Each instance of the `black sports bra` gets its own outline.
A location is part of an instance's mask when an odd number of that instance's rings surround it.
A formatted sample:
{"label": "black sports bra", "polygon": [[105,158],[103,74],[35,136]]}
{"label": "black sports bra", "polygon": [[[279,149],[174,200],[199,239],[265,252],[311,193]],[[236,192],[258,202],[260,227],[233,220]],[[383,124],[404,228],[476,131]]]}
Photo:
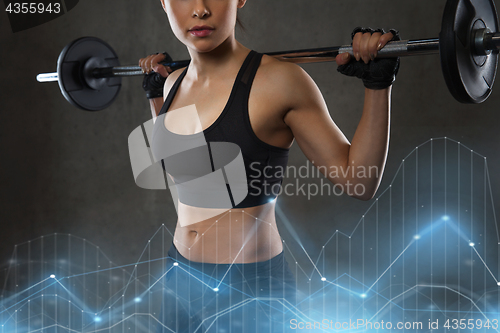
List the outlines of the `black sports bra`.
{"label": "black sports bra", "polygon": [[164,118],[187,71],[187,67],[173,85],[165,101],[153,128],[152,141],[152,151],[156,160],[162,160],[163,167],[174,179],[171,189],[175,190],[180,201],[187,205],[206,208],[245,208],[264,204],[276,198],[280,191],[288,160],[289,149],[269,145],[258,138],[251,127],[248,111],[248,103],[251,86],[263,55],[251,50],[246,58],[236,78],[228,101],[222,112],[215,122],[202,132],[191,135],[182,135],[171,132],[165,126]]}

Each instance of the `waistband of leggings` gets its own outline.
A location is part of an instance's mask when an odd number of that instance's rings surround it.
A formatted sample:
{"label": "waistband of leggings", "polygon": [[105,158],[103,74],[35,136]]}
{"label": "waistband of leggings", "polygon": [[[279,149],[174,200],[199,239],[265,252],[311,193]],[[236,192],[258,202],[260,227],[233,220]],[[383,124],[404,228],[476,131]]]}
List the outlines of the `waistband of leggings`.
{"label": "waistband of leggings", "polygon": [[286,262],[284,256],[284,251],[269,260],[249,263],[236,263],[232,264],[220,263],[210,263],[191,261],[181,255],[178,251],[173,242],[168,252],[168,257],[172,258],[173,260],[178,262],[200,270],[210,270],[216,267],[221,268],[227,268],[232,267],[240,269],[252,268],[261,271],[282,269]]}

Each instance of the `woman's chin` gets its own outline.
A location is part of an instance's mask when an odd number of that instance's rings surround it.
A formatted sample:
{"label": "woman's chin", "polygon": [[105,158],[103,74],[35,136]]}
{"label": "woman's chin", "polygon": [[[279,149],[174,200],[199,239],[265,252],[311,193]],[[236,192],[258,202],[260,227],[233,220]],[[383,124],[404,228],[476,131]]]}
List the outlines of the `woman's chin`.
{"label": "woman's chin", "polygon": [[197,44],[195,45],[191,45],[190,48],[193,51],[197,53],[208,53],[213,51],[219,46],[217,45],[201,45]]}
{"label": "woman's chin", "polygon": [[207,38],[201,39],[201,38],[197,40],[188,40],[183,43],[190,49],[195,52],[200,53],[208,53],[213,51],[221,47],[225,47],[222,45],[227,44],[227,41],[216,41],[213,39]]}

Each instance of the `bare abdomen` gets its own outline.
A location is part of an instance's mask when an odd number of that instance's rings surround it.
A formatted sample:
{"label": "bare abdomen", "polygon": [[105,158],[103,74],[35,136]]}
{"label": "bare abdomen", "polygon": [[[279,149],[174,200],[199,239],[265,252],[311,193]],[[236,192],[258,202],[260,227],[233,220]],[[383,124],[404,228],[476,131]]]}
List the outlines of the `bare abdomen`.
{"label": "bare abdomen", "polygon": [[216,263],[248,263],[268,260],[282,252],[282,241],[276,226],[274,211],[275,201],[264,205],[241,209],[232,209],[214,217],[197,223],[189,224],[190,215],[197,216],[196,207],[183,208],[180,212],[174,236],[174,243],[180,254],[189,260],[197,262]]}

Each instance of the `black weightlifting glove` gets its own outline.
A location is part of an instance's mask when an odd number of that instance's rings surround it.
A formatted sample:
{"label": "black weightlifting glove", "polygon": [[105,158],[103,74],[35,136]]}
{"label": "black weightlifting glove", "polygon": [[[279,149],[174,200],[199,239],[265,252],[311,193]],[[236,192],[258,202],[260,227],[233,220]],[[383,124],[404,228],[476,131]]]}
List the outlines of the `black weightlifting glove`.
{"label": "black weightlifting glove", "polygon": [[[376,58],[367,64],[360,60],[361,61],[352,60],[347,64],[338,66],[337,70],[341,73],[348,76],[354,76],[362,79],[365,87],[371,89],[378,90],[387,88],[394,82],[399,69],[400,61],[399,57],[395,57],[393,58]],[[373,33],[376,32],[386,33],[383,29],[374,30],[370,28],[362,28],[358,27],[353,30],[351,37],[354,38],[355,33],[362,32],[362,33],[369,32]],[[390,31],[394,36],[392,41],[396,41],[400,40],[399,31],[392,29]]]}
{"label": "black weightlifting glove", "polygon": [[[147,98],[150,99],[159,97],[163,97],[163,91],[166,78],[162,77],[160,74],[153,71],[151,73],[144,76],[143,84],[142,86],[146,93]],[[172,62],[172,58],[167,54],[169,53],[164,52],[165,57],[162,62]]]}

